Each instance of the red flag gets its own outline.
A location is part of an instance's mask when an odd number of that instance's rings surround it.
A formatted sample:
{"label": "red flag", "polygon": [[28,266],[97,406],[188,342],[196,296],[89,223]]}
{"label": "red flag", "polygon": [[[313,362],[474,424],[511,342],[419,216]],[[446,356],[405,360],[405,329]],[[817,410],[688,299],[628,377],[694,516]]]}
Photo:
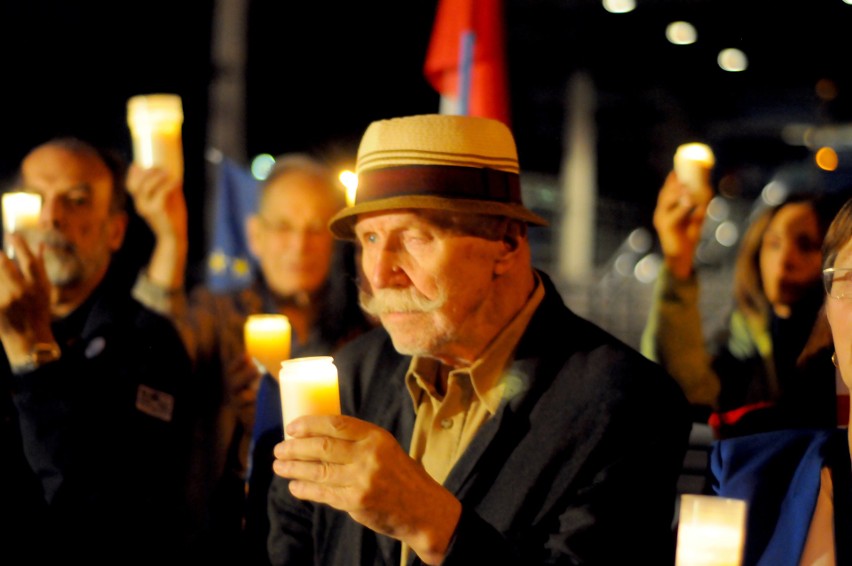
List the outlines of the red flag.
{"label": "red flag", "polygon": [[503,21],[503,0],[439,0],[435,20],[424,67],[424,74],[431,85],[445,98],[454,99],[457,105],[455,113],[499,119],[509,126],[509,102]]}

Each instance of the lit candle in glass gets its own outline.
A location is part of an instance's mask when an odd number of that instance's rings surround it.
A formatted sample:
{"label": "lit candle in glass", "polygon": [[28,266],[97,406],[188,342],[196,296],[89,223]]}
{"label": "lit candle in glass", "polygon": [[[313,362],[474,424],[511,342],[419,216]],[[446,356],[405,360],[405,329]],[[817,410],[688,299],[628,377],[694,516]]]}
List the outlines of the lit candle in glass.
{"label": "lit candle in glass", "polygon": [[678,180],[696,192],[705,186],[709,187],[711,170],[715,164],[715,157],[710,147],[702,143],[687,143],[678,147],[674,156],[674,169]]}
{"label": "lit candle in glass", "polygon": [[286,316],[278,314],[257,314],[248,316],[244,326],[244,338],[247,351],[262,368],[276,379],[282,363],[290,357],[291,339],[291,326],[289,320]]}
{"label": "lit candle in glass", "polygon": [[337,368],[333,363],[333,358],[329,356],[294,358],[282,363],[279,376],[283,421],[285,426],[295,418],[305,415],[340,415],[340,400]]}
{"label": "lit candle in glass", "polygon": [[745,539],[747,504],[743,500],[704,495],[682,494],[680,502],[675,566],[740,566],[742,562]]}
{"label": "lit candle in glass", "polygon": [[127,119],[132,139],[134,161],[144,168],[156,166],[164,168],[176,179],[183,180],[184,162],[182,138],[183,110],[181,96],[174,94],[160,93],[162,94],[136,95],[127,100]]}
{"label": "lit candle in glass", "polygon": [[[2,216],[4,235],[9,234],[36,227],[41,213],[42,199],[39,194],[19,191],[2,194]],[[8,257],[13,257],[13,249],[4,236],[4,250]]]}

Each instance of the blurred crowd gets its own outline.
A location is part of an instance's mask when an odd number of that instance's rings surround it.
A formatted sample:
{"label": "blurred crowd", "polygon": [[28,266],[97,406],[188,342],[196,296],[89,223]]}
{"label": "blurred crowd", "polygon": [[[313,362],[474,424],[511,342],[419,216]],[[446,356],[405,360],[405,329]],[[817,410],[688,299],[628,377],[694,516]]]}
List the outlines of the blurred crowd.
{"label": "blurred crowd", "polygon": [[[675,564],[678,482],[693,427],[708,426],[714,439],[700,494],[746,499],[750,508],[743,564],[850,564],[852,553],[841,536],[852,512],[847,397],[837,393],[852,380],[852,229],[852,193],[825,194],[805,187],[753,217],[739,245],[733,280],[725,293],[724,329],[709,336],[699,302],[702,274],[696,255],[714,189],[710,181],[694,187],[673,170],[662,180],[652,220],[663,259],[639,348],[634,349],[571,311],[547,273],[531,260],[529,230],[551,229],[522,203],[517,155],[510,130],[497,121],[470,117],[427,115],[376,121],[364,133],[358,157],[359,190],[349,206],[332,169],[319,157],[300,152],[281,156],[258,187],[257,210],[243,224],[258,275],[243,288],[222,292],[188,280],[188,206],[182,176],[165,167],[128,163],[116,152],[70,136],[46,140],[25,155],[14,183],[3,190],[38,195],[42,206],[33,224],[13,228],[4,213],[4,244],[0,262],[0,379],[3,385],[0,503],[7,531],[4,564],[83,560],[87,564],[305,564],[508,563],[621,564],[639,554],[655,564]],[[339,368],[342,415],[307,416],[284,427],[278,373],[247,354],[244,327],[249,315],[282,313],[293,327],[290,357],[332,356]],[[141,248],[132,228],[135,221],[152,243]]]}

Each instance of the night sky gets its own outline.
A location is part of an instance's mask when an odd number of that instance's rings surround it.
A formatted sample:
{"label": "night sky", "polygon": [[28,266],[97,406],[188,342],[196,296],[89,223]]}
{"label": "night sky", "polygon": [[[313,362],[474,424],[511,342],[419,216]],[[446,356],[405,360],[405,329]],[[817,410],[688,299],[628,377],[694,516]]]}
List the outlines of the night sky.
{"label": "night sky", "polygon": [[[605,14],[598,0],[510,0],[506,1],[507,45],[513,127],[523,170],[557,176],[562,162],[566,80],[576,71],[588,72],[598,89],[596,108],[599,194],[631,211],[625,230],[649,220],[656,192],[669,167],[675,146],[691,137],[710,141],[718,148],[719,170],[735,175],[750,199],[780,164],[808,162],[809,150],[784,144],[779,134],[784,121],[831,124],[852,122],[852,102],[845,38],[852,23],[852,8],[839,0],[788,3],[730,0],[659,0],[639,3],[635,14]],[[149,0],[143,3],[107,1],[13,0],[0,3],[0,180],[10,178],[25,151],[54,135],[73,134],[129,152],[129,135],[125,119],[126,98],[139,93],[175,92],[183,97],[185,116],[186,193],[191,209],[191,260],[201,259],[206,239],[203,212],[211,183],[205,157],[210,83],[217,76],[211,60],[213,1]],[[439,99],[421,73],[437,2],[432,0],[325,3],[254,0],[246,3],[248,27],[245,87],[246,139],[243,158],[261,153],[311,151],[337,164],[352,160],[361,134],[373,119],[438,111]],[[749,49],[753,70],[748,74],[726,75],[714,68],[714,50],[723,45]],[[666,22],[681,17],[697,22],[701,42],[686,48],[674,48],[662,39]],[[839,95],[831,101],[818,100],[813,85],[826,76],[835,82]]]}

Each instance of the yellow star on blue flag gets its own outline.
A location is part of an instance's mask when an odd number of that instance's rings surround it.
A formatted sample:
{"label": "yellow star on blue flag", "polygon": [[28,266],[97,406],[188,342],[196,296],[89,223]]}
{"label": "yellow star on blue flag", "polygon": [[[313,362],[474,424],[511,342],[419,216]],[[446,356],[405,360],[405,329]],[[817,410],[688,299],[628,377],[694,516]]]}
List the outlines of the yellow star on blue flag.
{"label": "yellow star on blue flag", "polygon": [[214,208],[211,246],[207,257],[206,284],[212,291],[226,291],[246,287],[253,281],[257,271],[257,267],[249,251],[245,228],[246,219],[257,211],[259,181],[253,177],[248,169],[223,156],[218,164],[217,177],[213,204]]}

